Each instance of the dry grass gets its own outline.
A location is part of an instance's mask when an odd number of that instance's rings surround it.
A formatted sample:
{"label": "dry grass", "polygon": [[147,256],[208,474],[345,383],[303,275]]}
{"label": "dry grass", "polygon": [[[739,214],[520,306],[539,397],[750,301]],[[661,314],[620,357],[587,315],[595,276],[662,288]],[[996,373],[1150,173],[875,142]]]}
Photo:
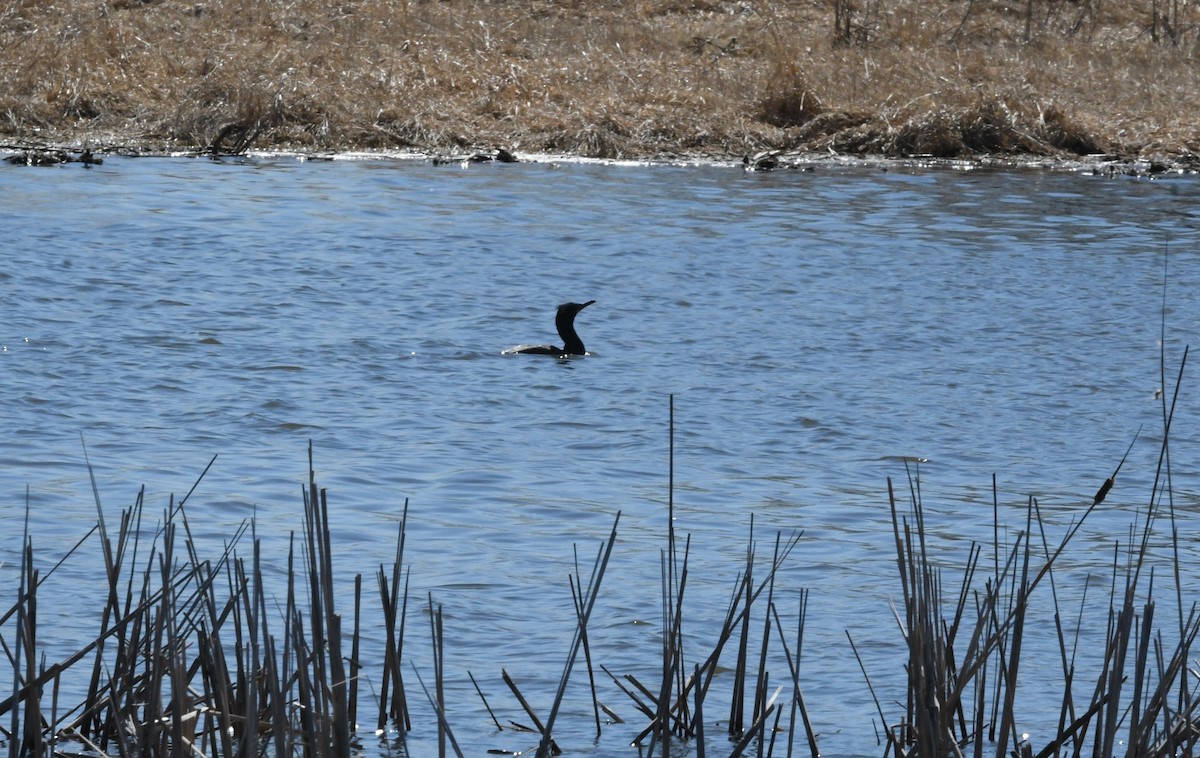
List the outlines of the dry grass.
{"label": "dry grass", "polygon": [[1167,0],[1101,4],[1098,0],[792,0],[635,0],[631,2],[418,0],[294,0],[277,3],[228,0],[8,0],[0,8],[0,138],[11,142],[123,144],[149,149],[274,147],[311,149],[400,148],[440,151],[502,145],[528,152],[563,152],[602,157],[650,155],[740,155],[766,149],[833,151],[854,154],[969,156],[996,154],[1191,156],[1200,146],[1200,69],[1196,65],[1200,8]]}

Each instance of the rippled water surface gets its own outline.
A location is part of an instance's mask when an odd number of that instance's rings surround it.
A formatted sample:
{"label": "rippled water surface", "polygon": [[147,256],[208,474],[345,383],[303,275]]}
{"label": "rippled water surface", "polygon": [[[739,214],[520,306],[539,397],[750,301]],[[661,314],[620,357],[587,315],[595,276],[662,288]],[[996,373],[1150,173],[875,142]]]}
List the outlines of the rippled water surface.
{"label": "rippled water surface", "polygon": [[[269,562],[282,572],[290,530],[299,528],[309,440],[314,441],[316,478],[329,491],[339,576],[372,575],[394,555],[396,522],[407,498],[412,594],[444,606],[451,724],[468,753],[532,747],[532,738],[496,733],[465,675],[473,672],[502,719],[526,720],[498,676],[504,666],[540,710],[550,706],[574,623],[567,578],[576,544],[586,564],[621,512],[618,541],[593,622],[592,655],[615,672],[653,679],[661,646],[659,561],[667,520],[669,398],[674,395],[676,528],[693,537],[685,619],[696,659],[716,633],[753,527],[760,555],[769,555],[777,531],[804,530],[776,591],[784,615],[794,619],[801,589],[810,589],[801,673],[807,702],[828,755],[879,755],[876,711],[845,632],[859,644],[890,720],[900,718],[904,655],[891,608],[899,594],[886,479],[905,492],[917,458],[927,517],[949,567],[961,565],[970,540],[991,541],[995,473],[999,519],[1016,534],[1035,495],[1056,537],[1081,512],[1142,426],[1114,492],[1081,533],[1059,587],[1105,566],[1150,494],[1162,435],[1159,337],[1165,312],[1167,372],[1173,376],[1200,317],[1200,183],[1191,176],[1148,181],[1056,173],[846,168],[765,174],[726,168],[533,163],[444,168],[411,161],[304,162],[270,156],[231,164],[181,159],[110,159],[97,169],[0,169],[0,398],[0,602],[13,603],[25,515],[40,562],[49,566],[93,526],[96,509],[83,456],[91,459],[104,512],[114,520],[146,484],[147,518],[155,518],[216,459],[187,504],[192,530],[215,550],[252,516]],[[40,606],[43,645],[73,650],[97,629],[104,585],[95,540],[50,580]],[[1200,599],[1198,386],[1185,375],[1171,437],[1186,597]],[[611,682],[599,680],[600,698],[628,720],[596,741],[582,674],[555,733],[568,754],[634,755],[627,742],[646,724]],[[555,305],[593,299],[577,323],[591,356],[569,361],[499,354],[518,342],[552,342]],[[426,713],[413,732],[414,754],[428,754],[436,722]],[[1024,713],[1035,730],[1045,708],[1033,670]],[[411,659],[429,666],[427,632],[415,623]],[[1055,664],[1055,640],[1025,641]]]}

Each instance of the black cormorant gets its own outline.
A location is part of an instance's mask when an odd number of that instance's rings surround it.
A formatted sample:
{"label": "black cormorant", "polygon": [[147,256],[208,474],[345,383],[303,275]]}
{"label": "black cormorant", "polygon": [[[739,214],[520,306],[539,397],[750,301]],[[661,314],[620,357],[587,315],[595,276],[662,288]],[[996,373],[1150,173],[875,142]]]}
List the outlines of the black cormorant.
{"label": "black cormorant", "polygon": [[520,345],[504,350],[502,354],[523,354],[552,355],[558,357],[563,357],[586,354],[585,346],[574,329],[574,319],[579,312],[596,301],[590,300],[584,303],[565,303],[558,306],[555,321],[558,333],[563,341],[563,346],[559,347],[551,345]]}

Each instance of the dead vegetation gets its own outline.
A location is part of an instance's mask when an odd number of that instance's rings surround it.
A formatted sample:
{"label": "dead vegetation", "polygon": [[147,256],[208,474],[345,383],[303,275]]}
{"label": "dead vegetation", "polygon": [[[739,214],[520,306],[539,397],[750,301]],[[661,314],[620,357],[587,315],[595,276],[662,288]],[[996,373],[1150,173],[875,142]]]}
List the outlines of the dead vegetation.
{"label": "dead vegetation", "polygon": [[0,139],[51,144],[131,145],[144,149],[207,149],[231,135],[261,148],[449,150],[484,145],[602,157],[661,155],[740,155],[771,149],[869,154],[968,157],[986,154],[1188,156],[1200,145],[1200,129],[1190,115],[1200,110],[1200,71],[1196,64],[1200,8],[1168,0],[1102,4],[1094,0],[798,0],[639,0],[629,3],[558,0],[373,0],[258,2],[247,0],[11,0],[0,11]]}
{"label": "dead vegetation", "polygon": [[[59,562],[35,559],[34,534],[25,533],[10,606],[0,614],[0,642],[7,654],[10,695],[0,701],[0,745],[13,755],[296,756],[344,758],[361,753],[372,725],[397,754],[409,754],[409,738],[437,739],[439,756],[465,755],[452,729],[473,722],[446,691],[463,692],[461,670],[445,669],[445,615],[430,592],[419,613],[405,558],[408,501],[399,517],[393,561],[375,572],[377,595],[355,574],[352,593],[337,581],[327,492],[314,479],[311,444],[301,530],[291,538],[284,571],[263,552],[254,519],[243,523],[214,558],[193,537],[192,493],[171,502],[156,525],[142,494],[112,524],[96,494],[97,522]],[[993,545],[971,542],[965,556],[947,561],[948,547],[926,518],[919,476],[910,476],[907,508],[888,481],[901,601],[892,608],[906,655],[891,668],[905,678],[903,699],[881,699],[880,671],[869,671],[851,628],[845,633],[875,703],[881,755],[915,758],[993,754],[1026,758],[1084,754],[1157,758],[1194,754],[1200,742],[1200,709],[1193,660],[1200,610],[1184,597],[1182,547],[1167,445],[1187,357],[1185,348],[1172,386],[1161,366],[1163,430],[1153,488],[1125,535],[1093,535],[1111,543],[1110,576],[1088,574],[1077,611],[1069,607],[1060,569],[1095,510],[1104,503],[1126,458],[1062,532],[1029,497],[1023,523],[1011,532],[1000,517],[1000,495],[993,482]],[[627,719],[640,730],[632,741],[646,757],[685,753],[730,756],[821,755],[817,724],[830,718],[806,708],[800,672],[809,590],[789,587],[780,570],[801,542],[803,532],[779,533],[761,552],[751,517],[749,540],[723,619],[695,614],[688,591],[692,536],[677,532],[674,490],[674,405],[672,397],[665,543],[660,553],[661,653],[652,650],[640,673],[613,671],[604,661],[611,648],[589,642],[595,607],[618,535],[619,510],[587,573],[576,546],[566,618],[571,631],[561,675],[546,711],[535,708],[507,669],[498,673],[513,698],[502,697],[494,678],[465,672],[491,721],[485,742],[517,734],[524,750],[488,749],[488,753],[549,756],[595,751],[606,731]],[[42,586],[59,567],[88,550],[103,556],[102,592],[68,601]],[[92,640],[62,659],[49,656],[61,616],[99,620]],[[1062,699],[1056,727],[1033,744],[1021,725],[1053,721],[1055,714],[1030,714],[1017,691],[1022,680],[1046,702]],[[596,724],[586,747],[559,745],[554,736],[560,713]],[[1027,672],[1037,636],[1050,636],[1062,665]],[[1097,603],[1087,601],[1091,580],[1110,591]],[[363,651],[363,638],[382,644]]]}

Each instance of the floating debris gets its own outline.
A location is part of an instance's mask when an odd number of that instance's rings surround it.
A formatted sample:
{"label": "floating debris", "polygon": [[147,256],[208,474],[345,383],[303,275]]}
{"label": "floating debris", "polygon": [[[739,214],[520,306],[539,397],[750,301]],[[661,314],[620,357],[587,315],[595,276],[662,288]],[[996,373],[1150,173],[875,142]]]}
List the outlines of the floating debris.
{"label": "floating debris", "polygon": [[771,150],[758,153],[752,156],[743,156],[743,168],[748,171],[768,171],[776,169],[780,166],[780,159],[781,151],[777,150]]}
{"label": "floating debris", "polygon": [[770,150],[757,153],[752,156],[744,156],[742,160],[742,168],[746,171],[770,171],[778,169],[789,169],[807,171],[813,171],[811,154],[799,154],[785,155],[782,150]]}
{"label": "floating debris", "polygon": [[55,148],[40,147],[36,148],[24,148],[12,155],[7,156],[3,159],[11,165],[38,166],[53,166],[68,163],[81,163],[86,168],[103,163],[103,158],[95,156],[91,150],[86,148],[77,154],[73,155],[68,151]]}
{"label": "floating debris", "polygon": [[240,156],[245,155],[255,140],[262,133],[265,123],[260,119],[253,122],[245,122],[241,121],[225,124],[203,152],[213,158]]}
{"label": "floating debris", "polygon": [[442,165],[457,164],[465,167],[472,163],[485,163],[489,162],[510,163],[520,162],[513,150],[501,147],[477,151],[468,155],[446,156],[433,156],[432,161],[433,165]]}

